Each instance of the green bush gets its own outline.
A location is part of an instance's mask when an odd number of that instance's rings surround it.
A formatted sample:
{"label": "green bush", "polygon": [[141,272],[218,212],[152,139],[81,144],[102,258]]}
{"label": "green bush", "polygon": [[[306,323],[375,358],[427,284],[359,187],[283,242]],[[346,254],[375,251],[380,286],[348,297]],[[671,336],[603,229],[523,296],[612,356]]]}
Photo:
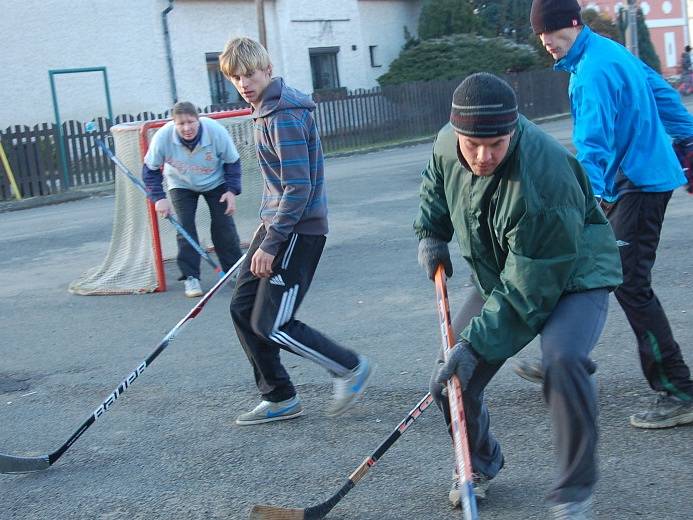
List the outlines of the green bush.
{"label": "green bush", "polygon": [[531,8],[532,0],[495,0],[491,1],[481,0],[475,0],[477,14],[483,21],[484,26],[488,28],[489,36],[504,36],[517,42],[522,43],[529,43],[530,37],[532,33],[529,17]]}
{"label": "green bush", "polygon": [[606,15],[598,13],[595,9],[584,9],[581,13],[582,20],[585,25],[589,26],[592,31],[624,45],[624,36],[617,22]]}
{"label": "green bush", "polygon": [[421,41],[418,45],[402,51],[399,57],[391,63],[389,71],[377,79],[381,86],[417,81],[425,81],[461,78],[473,73],[482,71],[495,73],[518,72],[538,67],[537,52],[529,45],[518,44],[501,37],[487,38],[470,34],[456,34],[435,39]]}
{"label": "green bush", "polygon": [[[655,51],[645,19],[641,9],[637,9],[637,16],[638,48],[640,59],[657,72],[661,73],[661,66],[659,58]],[[627,29],[627,11],[622,8],[619,12],[619,29],[624,36]],[[625,41],[625,35],[622,40]]]}
{"label": "green bush", "polygon": [[419,18],[418,35],[423,40],[461,33],[487,33],[484,21],[475,11],[474,1],[469,0],[424,0]]}

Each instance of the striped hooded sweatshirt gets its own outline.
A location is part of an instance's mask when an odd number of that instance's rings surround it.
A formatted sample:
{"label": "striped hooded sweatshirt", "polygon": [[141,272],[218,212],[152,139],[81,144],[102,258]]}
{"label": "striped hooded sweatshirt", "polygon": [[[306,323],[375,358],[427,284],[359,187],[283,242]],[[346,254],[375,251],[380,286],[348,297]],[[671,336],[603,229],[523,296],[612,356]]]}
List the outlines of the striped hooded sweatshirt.
{"label": "striped hooded sweatshirt", "polygon": [[324,183],[324,163],[321,144],[313,114],[316,106],[308,96],[293,88],[286,86],[282,78],[276,77],[266,87],[259,105],[253,111],[255,139],[259,164],[265,183],[260,210],[260,217],[268,233],[259,247],[268,254],[276,255],[281,245],[292,232],[310,235],[323,235],[328,233],[326,193]]}

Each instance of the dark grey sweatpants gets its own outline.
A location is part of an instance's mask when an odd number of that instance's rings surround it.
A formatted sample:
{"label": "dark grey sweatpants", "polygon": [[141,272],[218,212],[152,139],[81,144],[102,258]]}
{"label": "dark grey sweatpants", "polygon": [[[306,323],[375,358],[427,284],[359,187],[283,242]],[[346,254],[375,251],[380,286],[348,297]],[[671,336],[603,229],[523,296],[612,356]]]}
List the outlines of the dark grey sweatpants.
{"label": "dark grey sweatpants", "polygon": [[[557,461],[557,482],[549,497],[550,501],[560,503],[584,500],[591,495],[597,476],[596,450],[598,437],[596,388],[590,376],[595,370],[590,354],[603,330],[608,308],[608,292],[605,288],[563,295],[540,334],[544,377],[544,395],[551,412],[555,450]],[[505,463],[500,446],[490,431],[489,413],[483,398],[484,389],[503,364],[490,364],[482,360],[463,393],[463,398],[473,470],[493,479]],[[452,326],[455,334],[460,333],[474,316],[478,316],[484,303],[479,293],[474,291],[454,318]],[[431,381],[431,392],[438,406],[443,412],[450,433],[450,420],[447,396],[442,395],[443,386],[434,381],[439,365],[444,362],[440,351]]]}

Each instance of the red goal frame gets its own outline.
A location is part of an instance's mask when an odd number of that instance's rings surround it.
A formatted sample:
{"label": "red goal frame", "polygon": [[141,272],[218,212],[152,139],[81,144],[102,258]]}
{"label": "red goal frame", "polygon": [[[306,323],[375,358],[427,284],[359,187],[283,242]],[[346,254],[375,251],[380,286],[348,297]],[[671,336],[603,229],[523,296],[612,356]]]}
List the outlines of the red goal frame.
{"label": "red goal frame", "polygon": [[[148,216],[152,238],[152,244],[157,282],[157,287],[154,292],[162,292],[166,291],[166,281],[161,243],[159,231],[158,219],[153,202],[148,199],[147,202]],[[146,121],[139,130],[139,142],[142,161],[147,153],[149,142],[148,134],[150,130],[161,127],[172,119]],[[253,111],[249,108],[223,111],[204,114],[200,114],[201,117],[207,117],[213,119],[222,119],[250,115]]]}

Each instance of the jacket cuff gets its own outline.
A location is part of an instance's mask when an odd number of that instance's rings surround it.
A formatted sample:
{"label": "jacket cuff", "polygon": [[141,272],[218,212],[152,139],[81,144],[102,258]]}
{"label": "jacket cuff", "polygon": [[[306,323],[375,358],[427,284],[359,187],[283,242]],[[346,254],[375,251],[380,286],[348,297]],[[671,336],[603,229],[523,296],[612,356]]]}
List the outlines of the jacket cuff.
{"label": "jacket cuff", "polygon": [[271,255],[276,256],[284,240],[272,232],[271,227],[260,245],[258,249],[262,249],[266,253]]}

